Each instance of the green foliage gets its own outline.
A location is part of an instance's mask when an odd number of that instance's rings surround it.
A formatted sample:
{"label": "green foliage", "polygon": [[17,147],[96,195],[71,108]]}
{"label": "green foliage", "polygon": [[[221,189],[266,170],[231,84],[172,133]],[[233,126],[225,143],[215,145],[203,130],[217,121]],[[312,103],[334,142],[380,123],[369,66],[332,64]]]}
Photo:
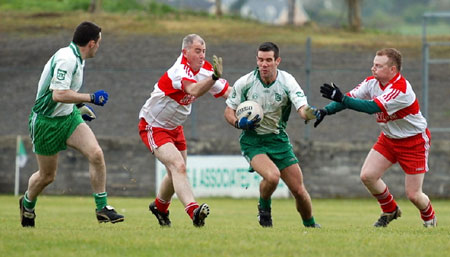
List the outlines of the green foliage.
{"label": "green foliage", "polygon": [[42,12],[68,11],[79,10],[87,10],[90,2],[89,0],[10,0],[6,1],[0,1],[0,10],[15,10],[35,12],[39,11]]}
{"label": "green foliage", "polygon": [[[0,10],[13,10],[37,12],[50,12],[73,11],[87,11],[92,0],[9,0],[0,2]],[[123,13],[131,11],[144,11],[153,14],[158,14],[158,15],[170,13],[174,13],[176,10],[170,6],[154,1],[126,0],[107,0],[102,2],[101,10],[113,13]]]}
{"label": "green foliage", "polygon": [[121,198],[109,197],[108,203],[116,207],[117,211],[125,215],[125,222],[116,224],[97,224],[94,212],[95,205],[92,197],[40,196],[36,209],[36,227],[32,229],[21,228],[19,218],[18,197],[8,196],[0,196],[2,205],[0,219],[0,251],[2,256],[110,256],[178,256],[234,256],[344,256],[349,257],[376,256],[448,256],[450,249],[449,241],[450,205],[448,200],[433,200],[433,205],[438,216],[438,228],[424,229],[417,209],[409,201],[397,200],[403,211],[403,216],[385,228],[376,229],[371,225],[379,217],[380,209],[375,199],[313,199],[313,207],[316,220],[322,225],[322,229],[307,229],[302,226],[300,216],[296,211],[293,199],[273,199],[272,206],[274,228],[261,228],[257,222],[257,199],[197,199],[201,202],[207,202],[212,209],[204,228],[195,228],[177,199],[173,200],[170,208],[172,224],[171,228],[160,228],[156,220],[148,210],[149,198]]}

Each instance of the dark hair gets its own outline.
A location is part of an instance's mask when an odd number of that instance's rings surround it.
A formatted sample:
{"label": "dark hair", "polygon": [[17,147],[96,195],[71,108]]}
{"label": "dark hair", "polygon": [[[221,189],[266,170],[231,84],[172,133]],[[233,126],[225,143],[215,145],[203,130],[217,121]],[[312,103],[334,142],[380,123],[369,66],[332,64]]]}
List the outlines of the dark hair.
{"label": "dark hair", "polygon": [[394,48],[385,48],[376,52],[376,55],[379,56],[387,56],[389,60],[388,62],[390,66],[396,66],[398,71],[402,70],[401,69],[402,63],[402,56],[401,52]]}
{"label": "dark hair", "polygon": [[274,53],[274,57],[276,60],[279,56],[279,50],[278,46],[274,43],[270,42],[264,42],[259,46],[258,51],[269,52],[269,51],[273,51]]}
{"label": "dark hair", "polygon": [[101,30],[101,28],[95,24],[91,22],[85,21],[78,25],[74,33],[72,42],[73,41],[76,45],[82,46],[86,46],[89,42],[90,40],[94,40],[96,43],[98,39],[99,39]]}

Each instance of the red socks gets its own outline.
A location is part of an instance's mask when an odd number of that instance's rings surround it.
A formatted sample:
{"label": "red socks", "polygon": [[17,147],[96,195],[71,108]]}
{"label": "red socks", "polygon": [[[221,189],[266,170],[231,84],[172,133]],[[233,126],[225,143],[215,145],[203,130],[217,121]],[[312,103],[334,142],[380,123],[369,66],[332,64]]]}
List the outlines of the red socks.
{"label": "red socks", "polygon": [[170,205],[170,201],[167,201],[160,199],[158,196],[155,200],[155,204],[158,211],[165,213],[169,212],[168,211],[169,205]]}
{"label": "red socks", "polygon": [[373,195],[378,201],[383,212],[387,213],[395,211],[397,205],[391,193],[389,191],[387,186],[383,193],[379,194],[375,194]]}
{"label": "red socks", "polygon": [[192,219],[193,219],[194,211],[195,209],[199,207],[199,206],[197,202],[192,202],[188,204],[185,208],[185,210],[190,217]]}
{"label": "red socks", "polygon": [[430,220],[434,218],[435,214],[434,210],[431,204],[431,202],[429,202],[426,208],[422,210],[420,210],[422,220],[426,221]]}

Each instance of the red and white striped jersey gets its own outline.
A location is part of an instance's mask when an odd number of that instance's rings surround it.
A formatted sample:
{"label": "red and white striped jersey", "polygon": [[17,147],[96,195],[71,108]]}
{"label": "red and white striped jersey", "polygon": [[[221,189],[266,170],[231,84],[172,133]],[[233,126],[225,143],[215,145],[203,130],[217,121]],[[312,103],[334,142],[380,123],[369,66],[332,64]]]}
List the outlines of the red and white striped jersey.
{"label": "red and white striped jersey", "polygon": [[377,123],[379,124],[383,132],[387,137],[396,139],[409,137],[424,132],[427,127],[427,122],[421,113],[418,101],[410,83],[399,73],[384,86],[373,76],[367,78],[346,95],[356,98],[375,101],[382,111],[376,114]]}
{"label": "red and white striped jersey", "polygon": [[[213,72],[213,68],[211,64],[206,61],[198,72],[194,72],[185,58],[182,53],[177,59],[175,63],[159,80],[155,85],[150,97],[142,107],[139,114],[139,118],[144,118],[150,127],[158,127],[168,129],[174,129],[178,126],[184,123],[191,111],[191,104],[197,98],[185,92],[183,83],[187,81],[195,83],[212,76]],[[224,79],[218,79],[209,92],[217,98],[225,94],[230,84]]]}

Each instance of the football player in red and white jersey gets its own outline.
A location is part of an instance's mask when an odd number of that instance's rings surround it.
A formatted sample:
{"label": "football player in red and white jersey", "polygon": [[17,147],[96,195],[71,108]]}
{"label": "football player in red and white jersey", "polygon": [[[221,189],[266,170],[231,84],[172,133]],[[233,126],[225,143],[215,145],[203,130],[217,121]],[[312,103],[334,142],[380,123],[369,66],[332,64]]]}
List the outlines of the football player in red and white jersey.
{"label": "football player in red and white jersey", "polygon": [[411,85],[400,73],[402,60],[401,52],[393,48],[388,48],[377,51],[371,70],[373,75],[367,78],[351,91],[344,95],[334,83],[324,84],[321,88],[322,96],[334,101],[316,112],[317,120],[314,125],[316,127],[326,115],[330,115],[347,108],[362,112],[376,115],[377,122],[381,128],[381,134],[366,158],[361,171],[360,178],[368,190],[378,201],[382,210],[379,220],[375,222],[374,227],[386,227],[390,221],[401,216],[401,211],[394,199],[387,186],[381,178],[390,166],[398,162],[405,173],[405,189],[407,197],[419,210],[425,227],[435,227],[437,223],[436,216],[428,196],[422,192],[422,187],[425,174],[428,170],[428,158],[431,136],[427,126],[427,121],[421,114],[419,104]]}
{"label": "football player in red and white jersey", "polygon": [[138,126],[140,135],[143,142],[149,149],[167,168],[167,175],[163,178],[156,199],[149,206],[150,211],[155,215],[161,226],[170,226],[168,207],[175,192],[184,206],[186,211],[193,221],[194,226],[201,227],[205,224],[204,220],[209,214],[209,206],[205,204],[199,205],[195,200],[186,172],[187,147],[182,125],[187,118],[191,111],[191,103],[201,96],[208,92],[214,96],[227,98],[231,88],[226,80],[220,78],[222,74],[222,59],[213,55],[213,65],[205,60],[206,46],[205,42],[199,35],[189,34],[182,41],[182,52],[174,64],[159,80],[155,85],[150,97],[143,106],[139,114],[140,121]]}

